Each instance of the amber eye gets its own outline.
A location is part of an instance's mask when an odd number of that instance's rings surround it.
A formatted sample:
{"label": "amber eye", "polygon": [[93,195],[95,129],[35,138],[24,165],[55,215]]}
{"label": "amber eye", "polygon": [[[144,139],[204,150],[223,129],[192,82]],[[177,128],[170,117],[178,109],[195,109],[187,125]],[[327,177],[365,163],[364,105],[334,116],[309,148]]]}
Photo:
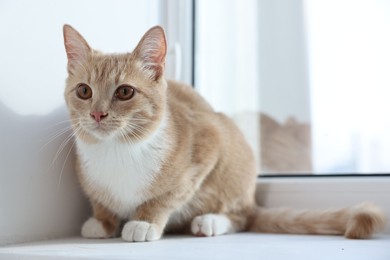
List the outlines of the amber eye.
{"label": "amber eye", "polygon": [[77,90],[77,95],[80,99],[84,99],[84,100],[88,99],[92,97],[92,89],[87,85],[83,83],[82,83],[78,85]]}
{"label": "amber eye", "polygon": [[132,98],[134,96],[135,92],[134,88],[128,85],[122,85],[118,87],[115,93],[115,97],[119,99],[120,100],[128,100]]}

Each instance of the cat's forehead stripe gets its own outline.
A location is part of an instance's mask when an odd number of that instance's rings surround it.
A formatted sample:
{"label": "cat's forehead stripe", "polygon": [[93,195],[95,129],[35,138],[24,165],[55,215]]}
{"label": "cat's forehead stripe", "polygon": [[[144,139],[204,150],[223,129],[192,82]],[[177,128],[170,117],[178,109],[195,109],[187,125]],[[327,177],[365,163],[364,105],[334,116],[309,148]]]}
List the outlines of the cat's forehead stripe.
{"label": "cat's forehead stripe", "polygon": [[123,74],[127,72],[127,60],[122,54],[117,56],[100,56],[94,63],[92,72],[90,76],[91,80],[99,82],[105,82],[103,81],[113,80],[117,84],[124,76]]}

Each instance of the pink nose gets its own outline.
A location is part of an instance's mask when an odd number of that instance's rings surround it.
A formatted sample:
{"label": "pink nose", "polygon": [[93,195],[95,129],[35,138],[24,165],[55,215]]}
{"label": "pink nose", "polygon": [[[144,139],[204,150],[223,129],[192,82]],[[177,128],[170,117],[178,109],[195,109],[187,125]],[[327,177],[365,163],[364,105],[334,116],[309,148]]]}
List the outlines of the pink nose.
{"label": "pink nose", "polygon": [[97,123],[98,122],[99,122],[109,114],[102,112],[92,112],[90,113],[91,117],[93,117]]}

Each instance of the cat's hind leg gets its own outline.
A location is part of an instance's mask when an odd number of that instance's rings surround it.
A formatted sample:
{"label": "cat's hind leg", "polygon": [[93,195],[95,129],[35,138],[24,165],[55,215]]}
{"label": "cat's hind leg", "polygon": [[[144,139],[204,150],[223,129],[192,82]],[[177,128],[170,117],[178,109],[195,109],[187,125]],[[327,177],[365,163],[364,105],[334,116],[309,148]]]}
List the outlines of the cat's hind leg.
{"label": "cat's hind leg", "polygon": [[227,215],[223,214],[206,214],[195,217],[192,221],[191,226],[191,231],[194,235],[199,236],[214,236],[237,232],[236,229],[232,221]]}

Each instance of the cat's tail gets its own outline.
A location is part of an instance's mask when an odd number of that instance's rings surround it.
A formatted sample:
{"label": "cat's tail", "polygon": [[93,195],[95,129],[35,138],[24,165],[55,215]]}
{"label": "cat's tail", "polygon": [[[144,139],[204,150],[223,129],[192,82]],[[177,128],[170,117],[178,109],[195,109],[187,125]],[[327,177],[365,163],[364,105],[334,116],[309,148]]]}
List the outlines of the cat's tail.
{"label": "cat's tail", "polygon": [[316,234],[343,235],[348,238],[357,239],[370,237],[375,232],[383,229],[386,223],[386,218],[384,212],[378,207],[370,203],[364,203],[353,207],[340,209],[316,210],[298,210],[282,208],[276,209],[268,209],[260,207],[256,208],[249,231],[272,233]]}

